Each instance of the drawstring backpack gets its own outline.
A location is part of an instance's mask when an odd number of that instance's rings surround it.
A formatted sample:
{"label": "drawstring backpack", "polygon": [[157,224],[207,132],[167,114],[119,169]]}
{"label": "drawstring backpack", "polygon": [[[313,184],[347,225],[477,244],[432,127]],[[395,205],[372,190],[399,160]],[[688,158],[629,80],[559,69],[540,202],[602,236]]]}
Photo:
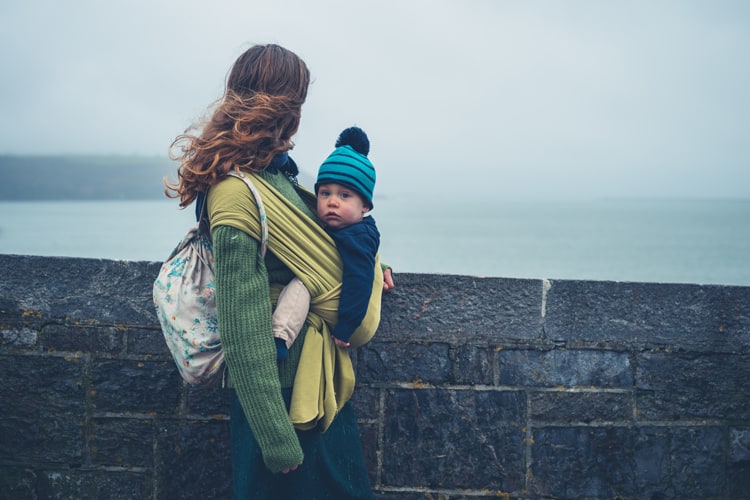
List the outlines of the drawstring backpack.
{"label": "drawstring backpack", "polygon": [[[215,297],[214,257],[210,233],[205,216],[206,199],[198,210],[198,224],[189,231],[163,264],[153,286],[153,299],[157,314],[167,346],[183,379],[190,384],[213,384],[224,377],[224,357],[219,336]],[[254,195],[262,221],[261,255],[265,255],[268,239],[268,230],[261,198],[251,181],[231,171],[228,175],[242,179]]]}

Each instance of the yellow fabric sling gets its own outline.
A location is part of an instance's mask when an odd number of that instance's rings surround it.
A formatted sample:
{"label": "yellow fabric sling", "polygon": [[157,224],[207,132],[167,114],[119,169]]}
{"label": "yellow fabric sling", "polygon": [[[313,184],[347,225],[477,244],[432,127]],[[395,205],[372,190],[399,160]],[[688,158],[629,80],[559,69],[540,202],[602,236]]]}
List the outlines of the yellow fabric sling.
{"label": "yellow fabric sling", "polygon": [[[320,225],[295,206],[259,175],[240,173],[251,180],[261,197],[268,226],[268,248],[305,284],[312,297],[306,325],[307,330],[293,387],[290,416],[295,427],[305,430],[319,426],[323,430],[327,429],[338,411],[351,397],[355,383],[353,367],[347,350],[336,347],[330,332],[336,323],[342,276],[342,263],[333,241]],[[261,240],[261,215],[252,194],[242,180],[229,177],[211,188],[208,205],[212,226],[229,225]],[[366,316],[349,341],[352,347],[361,346],[371,339],[379,325],[383,275],[377,255],[373,275],[373,287]],[[314,210],[315,194],[300,189],[303,199]],[[272,300],[276,300],[284,285],[272,284]],[[238,216],[237,207],[248,208]]]}

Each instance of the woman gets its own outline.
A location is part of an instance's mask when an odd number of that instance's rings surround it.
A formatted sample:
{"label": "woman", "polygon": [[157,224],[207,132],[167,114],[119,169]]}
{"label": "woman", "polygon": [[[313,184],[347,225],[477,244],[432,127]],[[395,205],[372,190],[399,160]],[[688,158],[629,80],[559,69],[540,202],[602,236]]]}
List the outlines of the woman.
{"label": "woman", "polygon": [[[315,217],[296,191],[297,166],[287,153],[293,146],[291,139],[298,129],[302,104],[306,98],[310,77],[308,68],[297,55],[278,45],[252,46],[236,60],[227,79],[225,94],[200,132],[179,135],[173,144],[181,149],[178,185],[168,185],[184,208],[197,199],[200,206],[207,199],[214,248],[217,308],[220,332],[232,395],[231,428],[234,498],[372,498],[355,416],[348,403],[341,409],[326,432],[295,430],[288,415],[290,394],[304,339],[303,330],[285,360],[278,362],[271,324],[272,305],[269,284],[287,284],[294,275],[271,251],[261,255],[259,241],[246,230],[247,214],[257,210],[253,196],[242,181],[226,176],[228,172],[237,169],[258,174],[309,217]],[[387,272],[385,289],[392,287],[392,280]]]}

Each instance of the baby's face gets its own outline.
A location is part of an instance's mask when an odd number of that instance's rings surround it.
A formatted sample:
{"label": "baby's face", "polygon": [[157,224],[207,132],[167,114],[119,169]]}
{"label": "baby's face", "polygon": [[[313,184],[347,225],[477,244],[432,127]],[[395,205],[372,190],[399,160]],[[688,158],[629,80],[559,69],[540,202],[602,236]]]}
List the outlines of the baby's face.
{"label": "baby's face", "polygon": [[336,229],[341,229],[355,223],[361,221],[365,213],[369,212],[369,207],[365,204],[361,196],[354,190],[342,185],[333,183],[319,185],[317,195],[317,212],[319,217],[329,228]]}

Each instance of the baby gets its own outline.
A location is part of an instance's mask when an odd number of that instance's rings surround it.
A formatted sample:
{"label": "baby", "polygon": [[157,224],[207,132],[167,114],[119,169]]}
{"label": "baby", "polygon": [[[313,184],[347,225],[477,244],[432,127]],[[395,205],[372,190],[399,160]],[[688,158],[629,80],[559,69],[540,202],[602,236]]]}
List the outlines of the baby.
{"label": "baby", "polygon": [[[368,158],[370,144],[367,135],[360,128],[352,127],[343,131],[336,142],[335,149],[321,165],[315,186],[318,216],[335,243],[343,264],[342,288],[338,312],[338,321],[332,333],[337,347],[348,347],[350,338],[365,316],[372,291],[373,272],[381,235],[372,216],[365,216],[373,207],[372,200],[376,177],[374,166]],[[284,359],[303,325],[309,311],[310,297],[309,292],[299,278],[295,278],[281,291],[273,317],[273,329],[279,359]]]}

